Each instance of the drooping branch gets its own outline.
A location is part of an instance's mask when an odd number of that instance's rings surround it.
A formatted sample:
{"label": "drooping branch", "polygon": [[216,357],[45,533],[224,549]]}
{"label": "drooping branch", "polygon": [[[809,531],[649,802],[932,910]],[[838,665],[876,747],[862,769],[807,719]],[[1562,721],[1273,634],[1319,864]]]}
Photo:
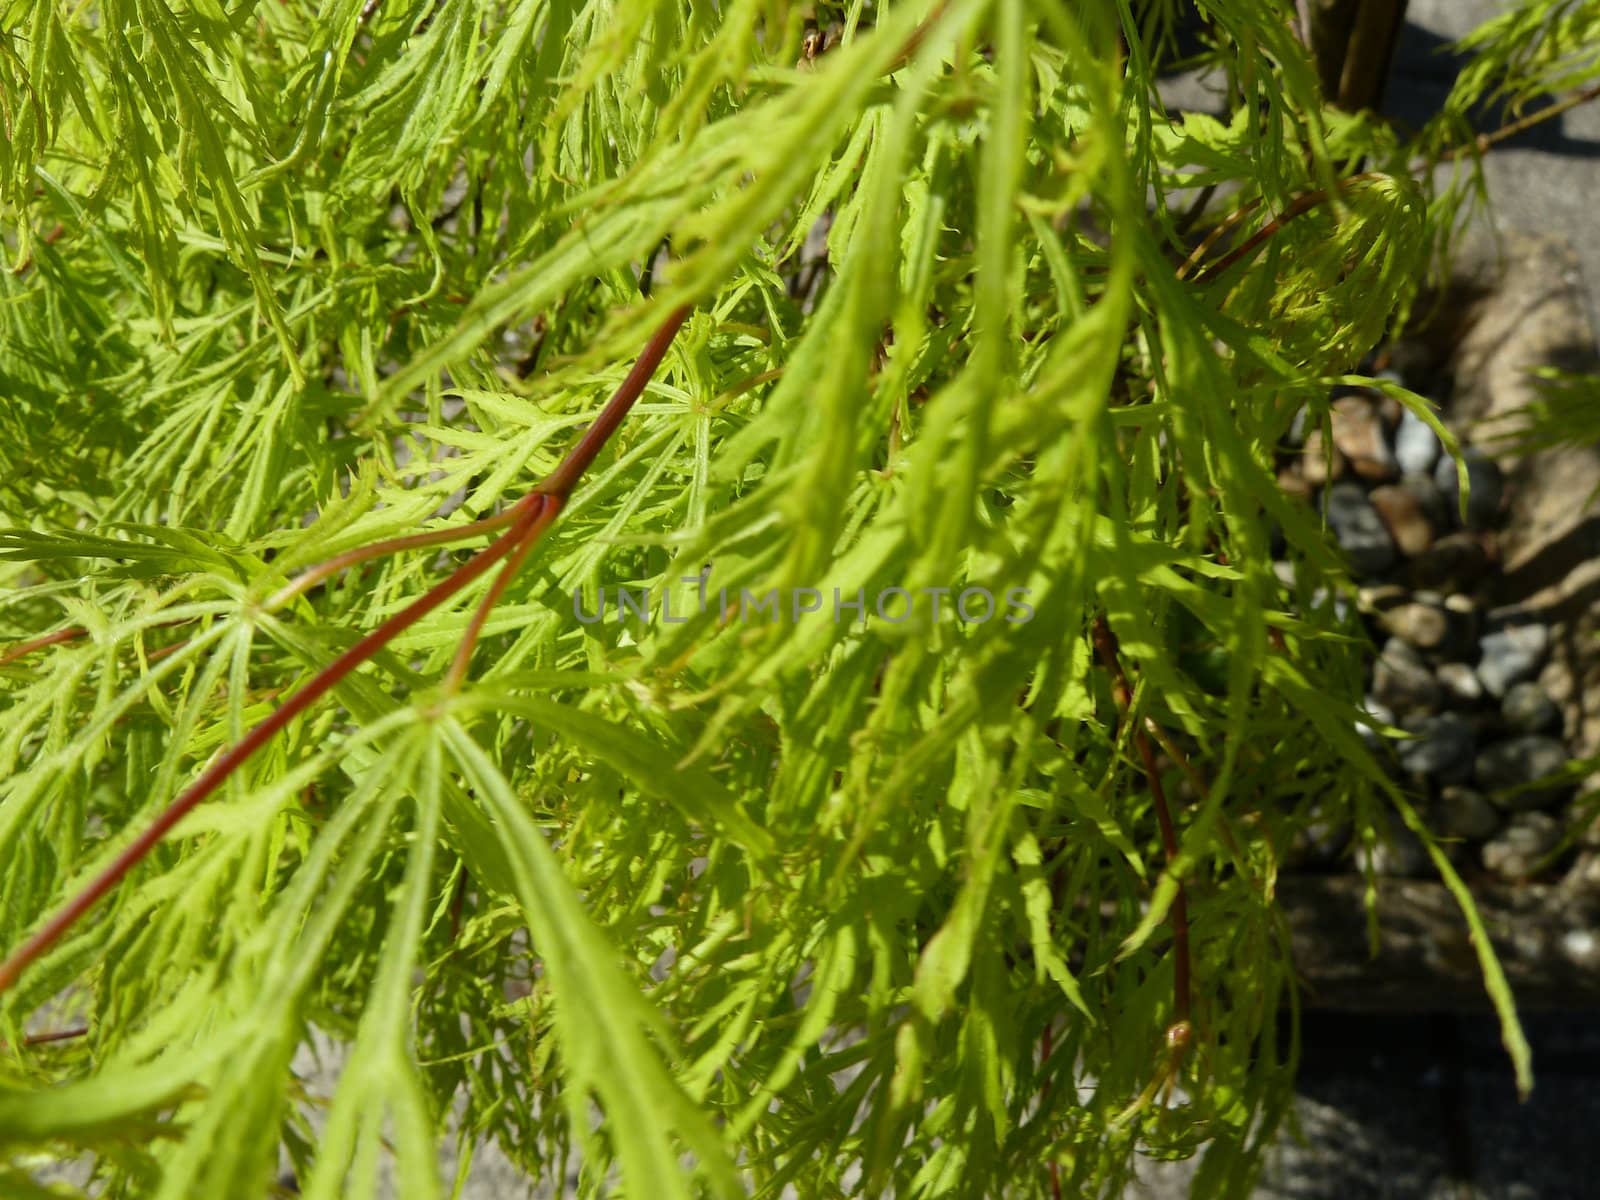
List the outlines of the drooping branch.
{"label": "drooping branch", "polygon": [[[636,402],[691,310],[686,306],[674,310],[653,335],[635,365],[581,439],[549,477],[501,514],[470,526],[377,543],[363,551],[350,551],[308,572],[285,590],[297,595],[302,581],[323,579],[342,567],[374,556],[416,546],[432,545],[507,525],[511,528],[415,601],[392,616],[334,660],[239,741],[225,751],[100,872],[0,964],[0,993],[6,990],[121,881],[181,819],[220,788],[247,761],[288,724],[401,633],[468,586],[504,558],[508,562],[475,614],[445,682],[448,690],[458,686],[465,675],[473,646],[492,608],[531,549],[558,516],[570,494]],[[70,632],[55,637],[57,641],[70,640]]]}
{"label": "drooping branch", "polygon": [[[1168,917],[1173,939],[1174,980],[1174,1021],[1168,1036],[1178,1051],[1186,1044],[1191,1018],[1191,965],[1186,897],[1183,881],[1179,880]],[[1180,848],[1171,812],[1149,740],[1141,723],[1135,721],[1130,730],[1132,740],[1150,787],[1165,859],[1170,870],[1179,856]],[[1123,721],[1134,720],[1131,712],[1132,692],[1120,661],[1115,637],[1103,615],[1098,615],[1093,626],[1093,641],[1102,665],[1111,677],[1114,698]]]}

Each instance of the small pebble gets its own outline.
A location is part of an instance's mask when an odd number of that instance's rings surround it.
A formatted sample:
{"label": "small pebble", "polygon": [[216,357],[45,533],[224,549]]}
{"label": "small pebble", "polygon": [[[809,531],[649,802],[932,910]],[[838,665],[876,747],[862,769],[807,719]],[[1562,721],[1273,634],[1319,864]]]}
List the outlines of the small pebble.
{"label": "small pebble", "polygon": [[1409,571],[1412,584],[1420,588],[1437,588],[1443,590],[1468,590],[1483,576],[1489,565],[1488,554],[1476,537],[1469,533],[1457,532],[1439,538],[1411,561]]}
{"label": "small pebble", "polygon": [[1548,814],[1536,812],[1522,812],[1513,816],[1504,828],[1482,847],[1482,862],[1487,869],[1507,880],[1518,881],[1531,877],[1560,843],[1562,835],[1561,824]]}
{"label": "small pebble", "polygon": [[1416,650],[1399,638],[1391,637],[1385,644],[1373,668],[1372,695],[1394,713],[1409,715],[1437,710],[1443,697],[1440,684]]}
{"label": "small pebble", "polygon": [[1429,472],[1433,469],[1442,449],[1438,436],[1425,422],[1407,408],[1402,413],[1394,437],[1394,457],[1401,471],[1408,474]]}
{"label": "small pebble", "polygon": [[[1462,461],[1467,470],[1469,495],[1465,526],[1471,530],[1482,530],[1490,527],[1498,516],[1503,487],[1502,474],[1493,460],[1479,451],[1469,448],[1462,451]],[[1434,482],[1450,512],[1459,516],[1459,484],[1456,461],[1447,456],[1439,459],[1434,472]]]}
{"label": "small pebble", "polygon": [[1344,458],[1337,449],[1333,450],[1330,463],[1321,428],[1314,428],[1307,434],[1299,461],[1301,475],[1308,484],[1319,487],[1333,480],[1340,480],[1346,472],[1347,466]]}
{"label": "small pebble", "polygon": [[1412,594],[1398,584],[1379,583],[1359,587],[1357,591],[1358,610],[1364,613],[1382,613],[1408,601]]}
{"label": "small pebble", "polygon": [[1514,684],[1531,678],[1538,670],[1548,649],[1549,635],[1547,628],[1541,624],[1508,625],[1485,635],[1480,642],[1480,659],[1477,669],[1479,677],[1490,694],[1502,699]]}
{"label": "small pebble", "polygon": [[1501,712],[1508,726],[1519,733],[1534,734],[1549,732],[1560,725],[1561,715],[1558,706],[1537,683],[1522,682],[1509,687],[1501,704]]}
{"label": "small pebble", "polygon": [[1386,484],[1373,489],[1367,498],[1378,513],[1400,552],[1407,557],[1415,557],[1428,549],[1435,537],[1435,530],[1417,497],[1403,485]]}
{"label": "small pebble", "polygon": [[1438,799],[1430,809],[1431,827],[1439,836],[1479,841],[1489,837],[1499,828],[1502,820],[1499,810],[1480,792],[1468,787],[1452,785],[1441,789]]}
{"label": "small pebble", "polygon": [[1279,471],[1277,476],[1279,487],[1286,496],[1307,504],[1314,494],[1315,486],[1311,480],[1306,477],[1303,471],[1298,471],[1289,466]]}
{"label": "small pebble", "polygon": [[[1394,726],[1396,722],[1395,714],[1387,707],[1373,697],[1368,696],[1361,707],[1379,725]],[[1358,722],[1356,727],[1359,734],[1370,750],[1377,752],[1386,744],[1385,739],[1367,724]]]}
{"label": "small pebble", "polygon": [[1455,662],[1441,664],[1434,673],[1447,694],[1458,703],[1469,706],[1476,703],[1484,697],[1484,689],[1473,668],[1465,663]]}
{"label": "small pebble", "polygon": [[1373,873],[1384,876],[1405,878],[1427,875],[1431,868],[1430,858],[1420,839],[1407,828],[1397,825],[1388,831],[1388,836],[1371,845],[1359,844],[1355,851],[1356,868],[1364,872],[1370,869]]}
{"label": "small pebble", "polygon": [[1563,795],[1569,786],[1563,782],[1536,788],[1526,786],[1564,768],[1570,758],[1561,740],[1544,735],[1521,735],[1483,747],[1477,755],[1474,776],[1479,787],[1496,794],[1492,798],[1502,807],[1513,811],[1544,807]]}
{"label": "small pebble", "polygon": [[1356,475],[1369,480],[1387,480],[1397,474],[1396,462],[1384,433],[1380,411],[1366,395],[1353,394],[1340,397],[1332,402],[1330,408],[1330,426],[1335,447],[1346,457]]}
{"label": "small pebble", "polygon": [[1417,501],[1422,510],[1437,531],[1452,525],[1453,518],[1434,482],[1432,472],[1422,473],[1408,473],[1402,476],[1400,483]]}
{"label": "small pebble", "polygon": [[1395,545],[1377,512],[1369,502],[1360,485],[1349,482],[1333,484],[1326,490],[1325,503],[1328,524],[1355,572],[1364,576],[1376,575],[1387,569],[1395,560]]}
{"label": "small pebble", "polygon": [[1292,836],[1290,855],[1291,861],[1301,864],[1325,867],[1333,865],[1349,844],[1352,830],[1348,819],[1331,814],[1319,805],[1312,808],[1305,823],[1299,825]]}
{"label": "small pebble", "polygon": [[1309,405],[1302,404],[1296,411],[1284,436],[1284,440],[1288,445],[1296,447],[1303,446],[1308,433],[1314,426],[1312,422]]}
{"label": "small pebble", "polygon": [[1382,613],[1378,619],[1381,626],[1389,633],[1422,650],[1439,650],[1450,640],[1452,625],[1449,614],[1443,609],[1430,604],[1411,602],[1399,605]]}
{"label": "small pebble", "polygon": [[1473,777],[1474,734],[1467,722],[1452,712],[1426,717],[1407,723],[1407,732],[1414,734],[1414,738],[1397,743],[1399,761],[1405,771],[1446,783],[1461,783]]}

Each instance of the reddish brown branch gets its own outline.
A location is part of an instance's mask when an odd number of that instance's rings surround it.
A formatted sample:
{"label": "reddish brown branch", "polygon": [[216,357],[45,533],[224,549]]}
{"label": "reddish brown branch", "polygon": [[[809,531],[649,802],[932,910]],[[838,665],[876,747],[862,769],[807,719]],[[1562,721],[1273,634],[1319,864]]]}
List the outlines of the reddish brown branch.
{"label": "reddish brown branch", "polygon": [[[468,586],[501,559],[510,560],[473,618],[446,682],[449,688],[459,684],[479,632],[514,571],[563,508],[570,493],[633,406],[690,311],[683,306],[672,313],[652,337],[638,361],[580,441],[550,476],[502,515],[469,527],[473,532],[510,522],[511,528],[418,599],[385,621],[328,665],[237,743],[227,749],[105,868],[0,964],[0,993],[8,988],[126,875],[180,820],[219,788],[248,759],[293,720],[399,634]],[[386,549],[432,543],[463,535],[459,529],[378,544]],[[336,561],[359,561],[360,551],[353,551]],[[67,635],[51,635],[56,641],[67,640]]]}
{"label": "reddish brown branch", "polygon": [[88,631],[81,627],[72,627],[23,642],[17,643],[0,653],[0,666],[6,665],[38,650],[87,636]]}
{"label": "reddish brown branch", "polygon": [[[1182,881],[1177,879],[1177,890],[1170,909],[1169,922],[1173,938],[1174,976],[1174,1028],[1189,1026],[1191,1011],[1191,967],[1186,895]],[[1135,721],[1130,728],[1131,738],[1150,786],[1164,854],[1170,871],[1179,856],[1180,847],[1170,809],[1149,740],[1140,724]],[[1131,707],[1132,693],[1120,662],[1116,640],[1104,617],[1098,615],[1093,626],[1093,638],[1097,653],[1112,682],[1114,698],[1123,721],[1132,720]]]}
{"label": "reddish brown branch", "polygon": [[[88,1026],[79,1026],[56,1030],[25,1036],[20,1044],[24,1047],[34,1047],[62,1042],[86,1036],[89,1032]],[[8,1043],[0,1041],[0,1052],[10,1048]]]}

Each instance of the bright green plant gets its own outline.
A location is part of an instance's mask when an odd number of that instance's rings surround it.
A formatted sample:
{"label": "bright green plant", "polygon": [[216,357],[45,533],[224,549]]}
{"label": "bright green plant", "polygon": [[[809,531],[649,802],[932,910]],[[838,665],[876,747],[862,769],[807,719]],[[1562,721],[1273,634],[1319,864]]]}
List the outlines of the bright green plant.
{"label": "bright green plant", "polygon": [[[287,1159],[309,1196],[373,1195],[389,1163],[400,1196],[438,1196],[437,1145],[494,1143],[532,1175],[637,1195],[1117,1195],[1138,1156],[1205,1153],[1200,1192],[1240,1195],[1286,1108],[1294,1001],[1273,879],[1313,804],[1378,837],[1387,814],[1421,825],[1359,739],[1360,642],[1316,591],[1345,577],[1313,515],[1277,490],[1272,451],[1303,402],[1315,411],[1407,307],[1455,210],[1412,181],[1414,159],[1447,152],[1486,75],[1470,71],[1437,124],[1406,145],[1374,119],[1325,109],[1288,3],[1209,2],[1209,59],[1230,81],[1231,117],[1167,116],[1155,91],[1174,6],[1008,0],[805,7],[778,0],[721,3],[192,4],[0,2],[0,210],[9,265],[0,282],[0,954],[0,1193],[30,1195],[40,1162],[83,1157],[107,1196],[261,1196]],[[1544,2],[1486,38],[1479,63],[1569,87],[1598,73],[1595,6]],[[336,1094],[307,1094],[295,1053],[327,1038],[350,1046]],[[1032,619],[961,620],[954,604],[965,589],[1024,590]],[[1524,1087],[1529,1066],[1505,987],[1479,929],[1485,974]],[[620,587],[652,590],[655,619],[584,620]],[[1269,569],[1274,527],[1299,568],[1291,595]]]}

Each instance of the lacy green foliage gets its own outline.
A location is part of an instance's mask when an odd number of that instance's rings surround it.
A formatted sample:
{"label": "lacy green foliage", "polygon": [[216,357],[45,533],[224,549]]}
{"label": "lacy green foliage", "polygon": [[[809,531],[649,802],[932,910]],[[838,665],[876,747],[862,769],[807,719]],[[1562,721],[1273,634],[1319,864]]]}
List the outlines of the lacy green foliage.
{"label": "lacy green foliage", "polygon": [[[725,3],[188,4],[11,0],[0,8],[0,206],[11,269],[0,274],[0,641],[61,638],[0,667],[0,949],[16,946],[216,754],[460,555],[423,550],[362,565],[278,610],[265,601],[297,571],[358,545],[492,513],[548,472],[673,305],[696,309],[637,409],[489,622],[474,681],[453,697],[436,690],[472,611],[459,603],[428,616],[248,763],[0,1002],[0,1184],[19,1189],[39,1157],[87,1155],[110,1196],[261,1195],[285,1155],[311,1196],[371,1195],[390,1160],[401,1196],[440,1196],[435,1144],[494,1142],[532,1174],[641,1195],[1034,1195],[1121,1191],[1136,1156],[1205,1154],[1198,1190],[1238,1196],[1285,1110],[1293,1002],[1274,874],[1312,807],[1379,837],[1387,809],[1417,820],[1358,738],[1359,640],[1318,587],[1344,580],[1317,520],[1276,488],[1272,452],[1302,402],[1323,418],[1327,394],[1411,300],[1445,213],[1405,176],[1410,147],[1370,120],[1322,111],[1310,62],[1277,3],[1218,0],[1206,55],[1229,80],[1230,119],[1167,116],[1153,87],[1173,7],[1022,2],[818,7],[840,42],[818,56],[801,7],[776,0]],[[690,614],[703,568],[708,589],[867,591],[870,621],[781,620],[580,623],[571,597],[648,586]],[[1029,587],[1033,621],[878,620],[869,598],[886,588]],[[1129,739],[1145,717],[1162,734],[1182,853],[1162,857],[1151,785]],[[1194,232],[1234,221],[1259,247],[1186,267],[1190,188],[1225,196]],[[352,1045],[336,1094],[307,1095],[294,1058],[319,1033]],[[1547,2],[1485,50],[1543,80]],[[1192,1031],[1183,1025],[1167,916],[1182,878],[1193,950]],[[1124,720],[1088,634],[1101,613],[1119,641],[1134,717]],[[807,236],[826,217],[827,264],[814,293],[796,282]],[[41,1005],[87,1036],[27,1046]],[[1521,1073],[1527,1058],[1487,948],[1484,965]],[[1299,568],[1291,595],[1268,569],[1274,528]],[[1272,217],[1317,190],[1324,199],[1271,229]],[[1484,91],[1469,79],[1444,121]]]}

